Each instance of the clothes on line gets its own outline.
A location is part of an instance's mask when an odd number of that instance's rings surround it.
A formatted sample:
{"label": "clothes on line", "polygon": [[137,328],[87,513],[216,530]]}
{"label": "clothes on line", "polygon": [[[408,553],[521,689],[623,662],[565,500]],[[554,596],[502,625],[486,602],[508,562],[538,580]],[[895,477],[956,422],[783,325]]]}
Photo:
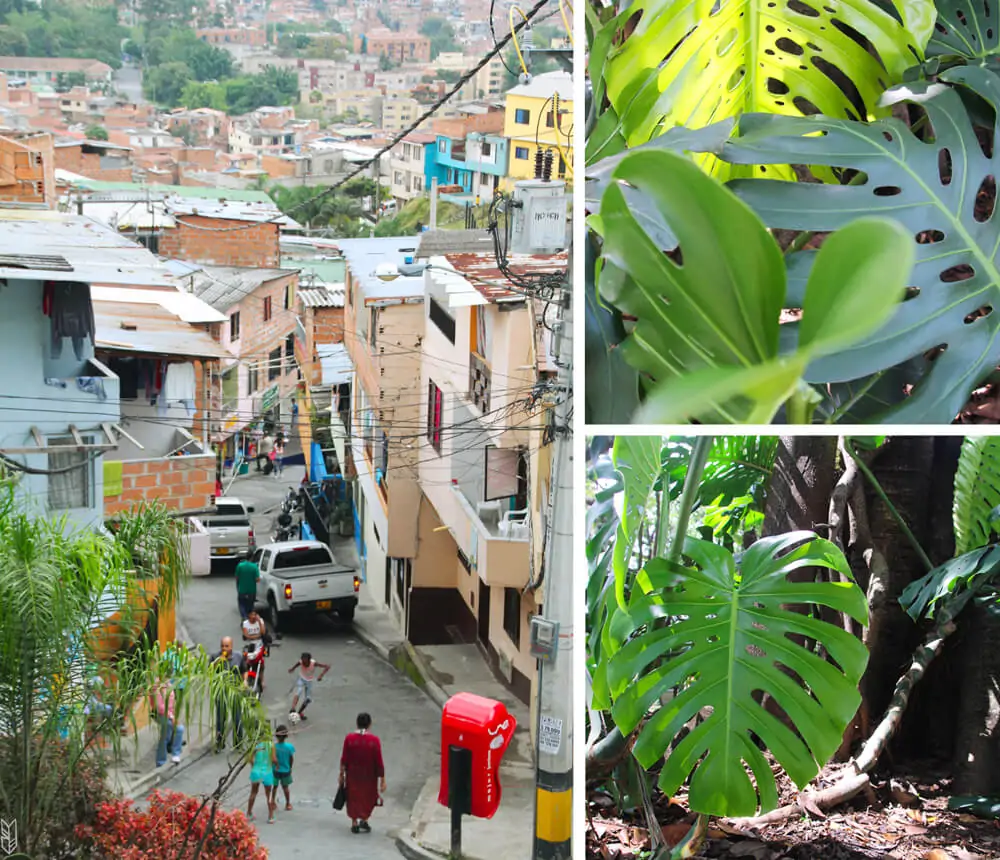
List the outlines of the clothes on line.
{"label": "clothes on line", "polygon": [[89,284],[77,282],[55,282],[49,281],[44,283],[42,307],[43,313],[50,319],[51,357],[58,360],[62,352],[63,338],[67,337],[71,339],[76,358],[81,361],[84,357],[84,340],[94,343],[95,324]]}

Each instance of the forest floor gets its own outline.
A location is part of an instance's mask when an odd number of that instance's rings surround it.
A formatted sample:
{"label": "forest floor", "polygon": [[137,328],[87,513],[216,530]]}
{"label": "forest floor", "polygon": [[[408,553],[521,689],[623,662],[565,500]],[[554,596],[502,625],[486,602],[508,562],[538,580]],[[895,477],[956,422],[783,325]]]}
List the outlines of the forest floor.
{"label": "forest floor", "polygon": [[[872,790],[823,813],[805,815],[778,824],[751,830],[740,829],[723,819],[712,819],[707,842],[697,858],[767,860],[861,860],[869,858],[892,858],[896,860],[967,860],[1000,857],[1000,822],[947,810],[951,779],[944,772],[926,765],[878,771],[872,778]],[[640,814],[618,815],[613,799],[604,789],[592,788],[587,792],[587,860],[641,860],[650,856],[649,833]],[[684,793],[670,799],[657,794],[653,803],[667,844],[676,845],[686,834],[695,816],[688,812]],[[810,788],[827,788],[836,782],[845,765],[833,764],[822,771]],[[798,793],[785,774],[776,771],[782,805],[794,803]]]}

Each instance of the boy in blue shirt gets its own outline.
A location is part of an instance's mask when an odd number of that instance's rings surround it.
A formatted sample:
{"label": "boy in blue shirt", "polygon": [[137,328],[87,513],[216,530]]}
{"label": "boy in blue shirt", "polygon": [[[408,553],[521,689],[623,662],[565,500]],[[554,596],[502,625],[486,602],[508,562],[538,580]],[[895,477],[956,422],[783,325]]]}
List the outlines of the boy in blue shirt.
{"label": "boy in blue shirt", "polygon": [[274,773],[276,784],[282,787],[286,801],[285,810],[292,810],[290,799],[290,786],[293,780],[291,772],[293,767],[295,748],[288,740],[288,730],[286,726],[280,724],[275,731],[275,749],[276,759],[274,767]]}

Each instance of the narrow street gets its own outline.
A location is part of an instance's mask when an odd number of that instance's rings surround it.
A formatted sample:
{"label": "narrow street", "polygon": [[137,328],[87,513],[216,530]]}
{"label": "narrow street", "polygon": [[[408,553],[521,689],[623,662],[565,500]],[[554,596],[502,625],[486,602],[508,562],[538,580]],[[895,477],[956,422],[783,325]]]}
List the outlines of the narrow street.
{"label": "narrow street", "polygon": [[113,73],[114,88],[133,103],[137,105],[146,104],[142,91],[142,70],[138,65],[126,64]]}
{"label": "narrow street", "polygon": [[[413,684],[356,637],[349,626],[324,617],[297,623],[273,648],[267,665],[263,700],[274,725],[287,722],[295,675],[287,672],[304,650],[332,667],[325,679],[314,687],[314,701],[306,712],[309,719],[291,732],[290,740],[296,748],[292,793],[293,811],[286,811],[281,797],[276,822],[269,826],[262,792],[254,808],[258,828],[272,860],[321,856],[335,858],[399,858],[393,839],[396,831],[408,822],[410,812],[429,775],[437,768],[440,710]],[[332,811],[342,743],[360,710],[372,714],[374,731],[382,740],[388,789],[384,807],[376,810],[372,818],[373,834],[351,834],[345,813]],[[194,579],[183,595],[179,616],[192,639],[210,651],[216,650],[221,636],[229,634],[239,641],[239,619],[231,564],[217,567],[212,576]],[[274,513],[266,510],[278,504],[289,486],[297,486],[303,472],[302,466],[287,469],[282,480],[251,476],[238,479],[228,493],[256,506],[255,524],[259,544],[269,540]],[[227,769],[226,755],[208,755],[170,781],[165,788],[195,794],[210,792]],[[226,797],[225,808],[245,808],[249,792],[249,768]]]}

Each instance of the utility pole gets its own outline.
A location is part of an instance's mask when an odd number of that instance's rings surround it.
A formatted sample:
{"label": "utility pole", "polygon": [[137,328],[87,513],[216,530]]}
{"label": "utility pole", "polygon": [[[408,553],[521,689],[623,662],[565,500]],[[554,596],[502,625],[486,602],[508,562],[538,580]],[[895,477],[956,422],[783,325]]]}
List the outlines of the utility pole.
{"label": "utility pole", "polygon": [[556,330],[559,334],[558,351],[557,403],[555,407],[555,446],[551,476],[552,520],[545,549],[542,618],[533,622],[532,638],[544,646],[546,638],[553,647],[536,650],[539,654],[548,649],[549,655],[538,659],[537,747],[535,821],[533,860],[571,860],[572,800],[574,600],[573,587],[573,486],[574,482],[571,423],[572,403],[572,245],[570,241],[566,282],[562,291]]}

